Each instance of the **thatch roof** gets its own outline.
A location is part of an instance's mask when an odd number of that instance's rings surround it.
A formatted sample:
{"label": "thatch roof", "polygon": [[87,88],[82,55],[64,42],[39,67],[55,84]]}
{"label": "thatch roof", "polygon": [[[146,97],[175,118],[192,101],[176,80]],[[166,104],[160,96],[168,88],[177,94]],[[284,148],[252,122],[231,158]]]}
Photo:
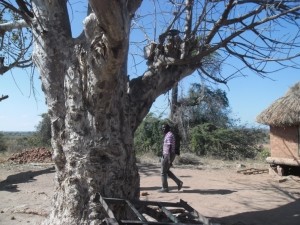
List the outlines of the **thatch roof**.
{"label": "thatch roof", "polygon": [[268,125],[277,126],[289,126],[300,125],[300,82],[298,82],[288,90],[288,92],[282,97],[277,100],[266,109],[260,113],[257,117],[257,122]]}

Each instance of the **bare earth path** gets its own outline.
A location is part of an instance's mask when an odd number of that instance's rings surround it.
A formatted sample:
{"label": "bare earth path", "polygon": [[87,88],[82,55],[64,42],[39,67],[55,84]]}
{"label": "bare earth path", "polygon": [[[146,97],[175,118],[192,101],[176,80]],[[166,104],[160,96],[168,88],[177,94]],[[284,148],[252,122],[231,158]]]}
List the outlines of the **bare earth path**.
{"label": "bare earth path", "polygon": [[[170,193],[160,193],[156,191],[160,188],[160,171],[159,164],[146,164],[140,165],[141,187],[141,193],[147,196],[141,196],[142,200],[178,202],[181,199],[187,202],[201,214],[223,225],[300,225],[300,178],[297,176],[290,176],[283,180],[276,176],[267,173],[252,175],[246,175],[236,172],[236,166],[219,163],[215,165],[206,165],[194,167],[182,167],[177,166],[171,170],[184,182],[183,189],[178,192],[175,183],[169,179]],[[51,197],[53,193],[54,177],[54,167],[50,164],[39,164],[15,165],[2,163],[0,166],[0,225],[39,224],[47,215],[50,209],[51,201]],[[247,165],[247,167],[254,165]]]}

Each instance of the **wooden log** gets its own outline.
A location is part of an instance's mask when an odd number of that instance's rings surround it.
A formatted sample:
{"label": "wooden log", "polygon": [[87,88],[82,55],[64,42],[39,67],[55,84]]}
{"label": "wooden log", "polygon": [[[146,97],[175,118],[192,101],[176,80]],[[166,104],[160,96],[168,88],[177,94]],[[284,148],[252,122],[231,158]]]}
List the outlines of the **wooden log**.
{"label": "wooden log", "polygon": [[271,157],[267,157],[266,159],[267,163],[271,164],[282,165],[296,166],[300,166],[300,159],[295,159],[283,158]]}
{"label": "wooden log", "polygon": [[267,169],[260,169],[250,168],[248,169],[238,170],[237,173],[241,173],[245,175],[256,174],[268,173],[270,171]]}

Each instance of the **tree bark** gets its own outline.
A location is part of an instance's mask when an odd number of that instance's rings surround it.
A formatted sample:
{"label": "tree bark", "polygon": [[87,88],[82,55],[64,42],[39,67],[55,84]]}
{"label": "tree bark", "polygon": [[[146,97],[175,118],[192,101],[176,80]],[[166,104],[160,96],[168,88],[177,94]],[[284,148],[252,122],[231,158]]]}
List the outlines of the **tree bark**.
{"label": "tree bark", "polygon": [[[45,224],[99,224],[105,215],[101,206],[95,199],[98,193],[106,197],[115,197],[129,199],[137,199],[139,195],[139,178],[133,146],[133,135],[137,125],[131,118],[135,114],[130,112],[130,100],[127,94],[127,62],[130,16],[122,15],[123,23],[128,25],[119,39],[113,34],[119,30],[104,31],[94,13],[90,14],[85,21],[85,38],[77,40],[72,39],[68,22],[66,5],[64,1],[41,1],[35,0],[33,4],[34,13],[39,16],[39,20],[32,24],[35,41],[33,60],[40,70],[41,77],[52,125],[52,143],[56,168],[56,188],[53,203],[53,209]],[[126,216],[121,208],[116,207],[115,212],[117,217]],[[127,12],[124,8],[121,13],[126,14]]]}

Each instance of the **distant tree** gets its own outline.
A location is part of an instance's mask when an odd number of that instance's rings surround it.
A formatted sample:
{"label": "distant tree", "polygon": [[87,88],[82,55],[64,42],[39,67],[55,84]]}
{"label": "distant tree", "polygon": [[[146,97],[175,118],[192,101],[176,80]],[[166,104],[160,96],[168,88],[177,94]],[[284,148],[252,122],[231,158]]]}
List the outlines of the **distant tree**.
{"label": "distant tree", "polygon": [[[192,31],[194,2],[192,0],[187,0],[183,1],[172,1],[173,7],[177,10],[174,12],[178,13],[181,10],[185,10],[184,29],[184,34],[183,39],[186,39],[192,36],[194,31]],[[222,61],[219,54],[216,51],[211,54],[203,57],[201,67],[197,71],[202,77],[202,73],[214,79],[218,79],[217,78],[216,74],[220,73]],[[178,95],[178,83],[176,83],[172,89],[171,96],[171,101],[170,120],[173,121],[175,127],[179,129],[180,125],[180,121],[178,121],[178,110],[181,105],[178,101],[179,96]],[[188,49],[190,48],[187,43],[183,42],[182,52],[181,50],[180,58],[185,58],[186,54],[188,54]],[[201,41],[201,37],[196,37],[196,42]],[[176,25],[181,27],[181,23]],[[174,42],[171,37],[171,42]],[[173,26],[176,26],[174,23]]]}
{"label": "distant tree", "polygon": [[196,84],[192,84],[187,97],[179,100],[183,108],[182,110],[185,114],[185,118],[189,121],[190,126],[195,126],[195,125],[208,122],[220,127],[226,127],[230,122],[229,111],[228,106],[229,108],[229,102],[225,91],[218,89],[214,90],[204,85]]}
{"label": "distant tree", "polygon": [[244,126],[237,127],[230,115],[229,102],[225,91],[218,89],[213,89],[204,85],[196,84],[192,84],[187,96],[178,100],[177,116],[181,118],[181,133],[183,137],[183,144],[186,149],[190,150],[198,155],[208,155],[225,159],[235,159],[254,158],[258,153],[258,145],[264,141],[265,134],[261,129],[255,128],[248,128]]}
{"label": "distant tree", "polygon": [[[204,85],[194,83],[191,86],[186,97],[176,98],[176,108],[172,115],[172,122],[174,127],[179,135],[181,139],[181,144],[183,148],[188,148],[189,142],[190,141],[188,135],[191,128],[200,124],[206,123],[210,123],[216,126],[221,127],[225,127],[230,126],[232,120],[230,117],[229,103],[226,94],[226,92],[219,89],[215,90]],[[171,101],[174,101],[173,97]]]}
{"label": "distant tree", "polygon": [[7,150],[7,146],[4,138],[4,135],[1,131],[0,133],[0,152],[3,152]]}
{"label": "distant tree", "polygon": [[46,146],[50,146],[51,144],[51,123],[50,118],[48,114],[49,113],[45,113],[41,115],[42,120],[39,123],[36,128],[36,135],[39,140],[41,144],[41,145]]}

